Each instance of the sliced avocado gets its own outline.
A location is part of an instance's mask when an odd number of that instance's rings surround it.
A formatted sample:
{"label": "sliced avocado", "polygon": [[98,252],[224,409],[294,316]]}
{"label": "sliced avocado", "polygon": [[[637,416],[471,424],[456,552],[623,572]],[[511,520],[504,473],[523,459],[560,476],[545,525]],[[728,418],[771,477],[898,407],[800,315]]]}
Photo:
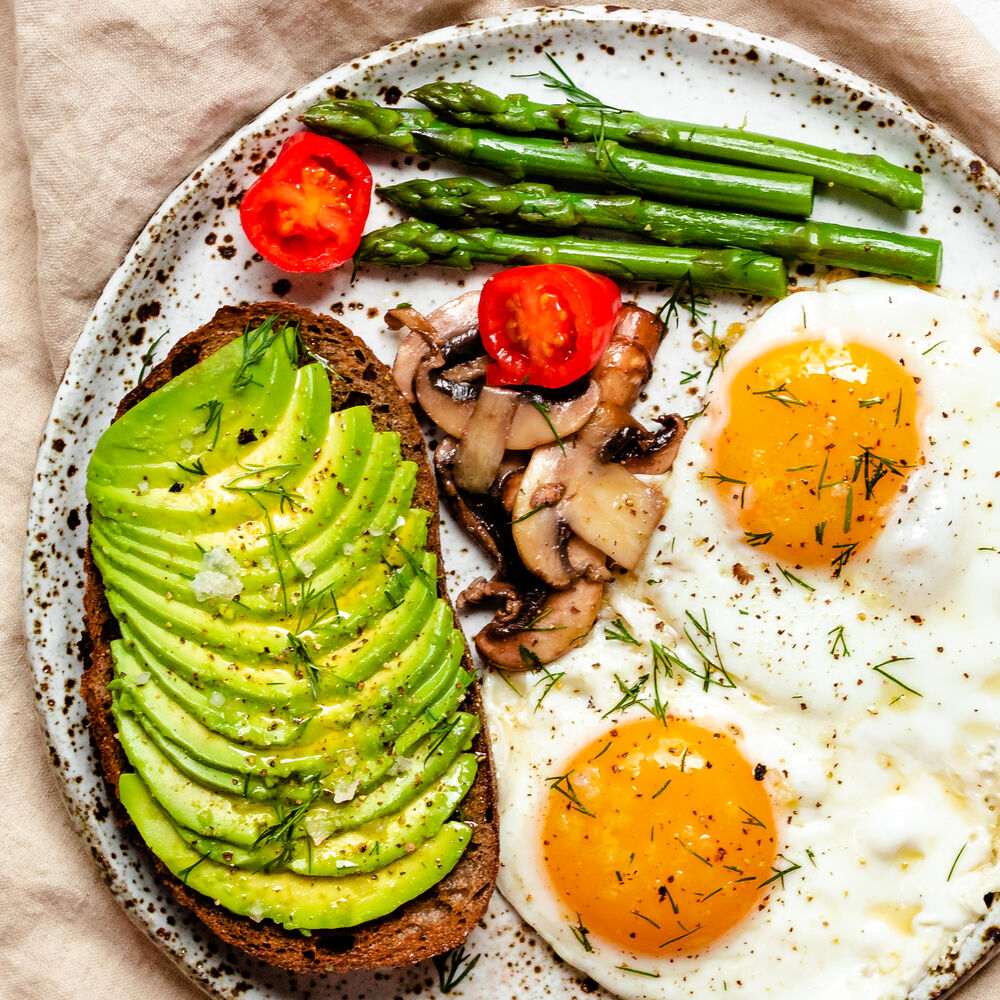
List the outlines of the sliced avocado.
{"label": "sliced avocado", "polygon": [[327,378],[320,365],[310,365],[298,370],[292,400],[275,429],[243,458],[242,464],[231,463],[206,474],[183,455],[178,455],[175,464],[182,489],[174,494],[167,488],[140,490],[88,480],[87,497],[102,516],[134,518],[142,523],[158,524],[170,531],[195,533],[232,527],[261,513],[260,500],[276,498],[286,505],[298,503],[296,487],[311,466],[314,455],[324,441],[329,424],[330,389]]}
{"label": "sliced avocado", "polygon": [[[285,812],[313,798],[309,783],[286,783],[279,787],[271,800],[250,799],[242,795],[243,775],[230,791],[215,790],[196,781],[168,757],[121,702],[114,707],[121,743],[127,757],[161,805],[179,825],[204,836],[249,848],[269,829],[282,821],[282,805]],[[460,752],[468,748],[479,725],[474,716],[457,712],[439,732],[433,729],[401,765],[398,772],[365,793],[352,782],[329,786],[320,782],[318,787],[329,792],[310,804],[307,823],[315,838],[351,829],[401,810],[416,796],[422,794],[444,775]]]}
{"label": "sliced avocado", "polygon": [[[121,621],[122,635],[166,689],[173,689],[165,674],[182,679],[187,686],[179,691],[222,691],[236,700],[249,699],[260,704],[273,720],[285,720],[283,726],[274,725],[261,745],[289,743],[288,725],[301,729],[294,721],[297,714],[310,711],[316,704],[307,679],[295,676],[294,666],[279,663],[242,665],[186,640],[147,617],[132,611],[130,618],[136,629],[127,621]],[[331,686],[329,678],[339,678],[346,685],[356,685],[405,648],[424,627],[438,600],[418,577],[413,577],[400,603],[358,636],[323,659],[320,686],[324,691]],[[191,713],[213,719],[211,726],[237,739],[256,742],[248,726],[249,718],[228,720],[223,708],[215,718],[204,704],[205,697],[172,695]]]}
{"label": "sliced avocado", "polygon": [[263,835],[258,846],[248,849],[182,830],[185,841],[197,852],[220,864],[233,864],[248,870],[289,870],[302,875],[337,876],[378,870],[410,853],[423,842],[435,835],[471,787],[477,767],[474,755],[461,754],[448,771],[425,792],[397,813],[371,821],[356,828],[315,842],[308,834],[295,836],[283,835],[285,828],[271,836]]}
{"label": "sliced avocado", "polygon": [[147,488],[167,488],[182,477],[175,462],[203,460],[209,451],[228,464],[247,447],[240,444],[241,433],[274,427],[288,403],[296,381],[295,337],[272,324],[255,337],[260,355],[253,372],[253,380],[236,391],[233,386],[234,373],[241,368],[246,341],[242,338],[223,347],[195,369],[189,369],[134,406],[101,436],[87,472],[94,482],[135,490],[145,478]]}
{"label": "sliced avocado", "polygon": [[348,875],[338,878],[307,877],[287,872],[254,872],[216,864],[190,848],[164,811],[159,808],[137,775],[122,775],[119,784],[120,798],[144,840],[175,876],[232,911],[256,919],[270,918],[288,929],[331,929],[351,926],[383,916],[436,884],[456,865],[471,837],[471,828],[465,823],[449,822],[433,837],[412,853],[375,873]]}
{"label": "sliced avocado", "polygon": [[318,364],[301,364],[298,333],[269,320],[128,411],[103,438],[88,473],[87,493],[92,506],[91,550],[122,637],[110,644],[116,674],[109,686],[120,742],[136,774],[121,777],[121,796],[151,848],[181,877],[238,913],[303,929],[350,925],[390,910],[436,882],[457,860],[470,836],[466,825],[447,821],[475,778],[476,760],[467,750],[479,726],[476,717],[456,710],[472,677],[463,666],[463,644],[449,605],[438,597],[437,559],[426,547],[431,514],[411,507],[418,469],[401,455],[398,433],[374,431],[371,412],[362,406],[331,414],[329,380]]}

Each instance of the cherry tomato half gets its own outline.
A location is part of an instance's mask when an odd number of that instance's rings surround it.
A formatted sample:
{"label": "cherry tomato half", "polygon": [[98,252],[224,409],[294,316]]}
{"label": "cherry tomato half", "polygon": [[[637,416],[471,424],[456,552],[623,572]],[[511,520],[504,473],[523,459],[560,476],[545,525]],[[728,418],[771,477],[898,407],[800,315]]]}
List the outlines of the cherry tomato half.
{"label": "cherry tomato half", "polygon": [[614,282],[607,278],[570,265],[533,265],[509,269],[490,277],[483,287],[478,308],[479,329],[486,352],[494,361],[488,365],[486,379],[490,385],[528,384],[550,388],[565,386],[586,374],[595,364],[606,348],[621,310],[620,292]]}
{"label": "cherry tomato half", "polygon": [[281,269],[292,272],[319,272],[339,266],[351,257],[357,248],[370,207],[372,180],[371,171],[351,149],[327,137],[303,131],[288,137],[274,162],[248,190],[241,203],[240,222],[249,241],[263,257]]}

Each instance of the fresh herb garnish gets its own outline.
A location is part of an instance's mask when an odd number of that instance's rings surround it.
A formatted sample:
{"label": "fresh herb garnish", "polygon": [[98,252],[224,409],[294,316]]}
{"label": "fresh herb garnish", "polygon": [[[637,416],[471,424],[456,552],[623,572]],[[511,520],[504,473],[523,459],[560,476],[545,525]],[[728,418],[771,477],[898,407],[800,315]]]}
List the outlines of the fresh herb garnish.
{"label": "fresh herb garnish", "polygon": [[968,844],[964,843],[958,852],[952,864],[945,882],[949,882],[962,855]]}
{"label": "fresh herb garnish", "polygon": [[318,784],[312,784],[308,796],[292,809],[286,809],[280,801],[274,801],[274,807],[277,819],[276,823],[264,830],[251,845],[255,849],[269,843],[277,844],[279,852],[266,867],[273,868],[284,864],[293,854],[297,827],[311,806],[322,793]]}
{"label": "fresh herb garnish", "polygon": [[606,718],[618,712],[623,712],[637,704],[642,707],[654,715],[653,709],[641,700],[639,695],[649,678],[649,674],[643,674],[629,687],[616,673],[614,676],[622,695],[618,702],[601,717]]}
{"label": "fresh herb garnish", "polygon": [[[703,609],[702,620],[698,620],[690,611],[685,611],[685,615],[691,622],[700,636],[709,643],[711,655],[707,654],[691,634],[689,630],[685,625],[684,632],[686,637],[701,659],[705,670],[704,676],[699,674],[684,665],[685,669],[699,677],[703,682],[703,690],[707,691],[710,684],[714,683],[721,687],[735,688],[736,684],[723,665],[715,632],[709,627],[707,615],[707,611]],[[722,675],[721,678],[711,676],[713,670]]]}
{"label": "fresh herb garnish", "polygon": [[642,970],[624,965],[620,965],[615,967],[622,971],[650,978],[660,978],[661,973]]}
{"label": "fresh herb garnish", "polygon": [[785,579],[786,581],[797,584],[809,592],[814,592],[815,588],[794,574],[787,570],[779,564],[776,564],[779,571]]}
{"label": "fresh herb garnish", "polygon": [[582,803],[572,785],[571,781],[572,769],[565,774],[545,779],[550,785],[550,789],[564,796],[570,802],[570,808],[594,818],[594,813],[590,812]]}
{"label": "fresh herb garnish", "polygon": [[541,415],[547,425],[562,453],[565,454],[566,450],[562,439],[552,422],[550,416],[550,407],[546,401],[538,399],[532,399],[532,404]]}
{"label": "fresh herb garnish", "polygon": [[541,685],[545,686],[535,705],[534,712],[540,707],[545,698],[565,675],[565,671],[557,672],[551,671],[543,665],[539,664],[542,674],[535,682],[536,686]]}
{"label": "fresh herb garnish", "polygon": [[166,335],[166,331],[155,339],[146,352],[142,355],[141,360],[142,364],[138,375],[136,385],[140,384],[144,379],[147,372],[152,363],[155,352],[160,343]]}
{"label": "fresh herb garnish", "polygon": [[577,106],[608,111],[616,111],[620,110],[605,103],[593,95],[581,89],[571,78],[551,54],[546,53],[546,57],[554,68],[558,76],[542,71],[530,74],[513,74],[513,78],[523,78],[527,79],[538,78],[542,80],[546,88],[559,90],[565,95],[568,102]]}
{"label": "fresh herb garnish", "polygon": [[[289,490],[283,482],[292,472],[299,467],[299,463],[280,463],[261,467],[240,465],[245,471],[224,484],[223,488],[230,492],[241,493],[252,498],[264,509],[264,504],[260,497],[274,496],[279,498],[278,508],[281,513],[287,503],[290,510],[295,510],[303,501],[302,495],[294,490]],[[242,485],[252,478],[281,471],[281,475],[272,475],[264,482],[259,482],[253,485]]]}
{"label": "fresh herb garnish", "polygon": [[849,560],[856,550],[858,543],[856,542],[835,544],[833,547],[839,551],[838,555],[835,557],[831,564],[834,570],[833,577],[838,578]]}
{"label": "fresh herb garnish", "polygon": [[221,416],[223,408],[222,402],[217,399],[211,399],[204,403],[198,405],[195,409],[207,409],[207,413],[202,433],[209,433],[214,426],[214,435],[211,447],[213,450],[216,446],[221,428]]}
{"label": "fresh herb garnish", "polygon": [[889,665],[914,659],[911,657],[901,657],[893,656],[872,667],[872,669],[905,690],[917,696],[922,697],[920,692],[909,686],[883,668]]}
{"label": "fresh herb garnish", "polygon": [[740,504],[741,508],[744,506],[747,483],[743,480],[728,476],[717,471],[713,474],[702,474],[703,478],[716,481],[720,483],[729,483],[735,485],[740,485],[742,488],[740,494]]}
{"label": "fresh herb garnish", "polygon": [[177,462],[175,463],[179,469],[193,475],[206,476],[207,474],[201,457],[188,464]]}
{"label": "fresh herb garnish", "polygon": [[258,327],[246,329],[242,340],[242,362],[233,377],[232,388],[238,391],[251,384],[259,384],[254,381],[252,371],[263,359],[274,341],[288,327],[282,327],[280,331],[275,329],[280,316],[275,314],[268,317]]}
{"label": "fresh herb garnish", "polygon": [[455,948],[443,954],[434,956],[433,961],[438,972],[440,992],[444,994],[448,993],[463,981],[471,972],[480,958],[480,954],[466,955],[464,943]]}
{"label": "fresh herb garnish", "polygon": [[543,665],[539,656],[534,651],[522,644],[519,647],[520,658],[526,670],[533,670],[541,669]]}
{"label": "fresh herb garnish", "polygon": [[833,636],[831,647],[829,651],[831,655],[836,657],[842,655],[849,658],[850,653],[845,641],[845,625],[840,625],[830,629],[827,636]]}
{"label": "fresh herb garnish", "polygon": [[590,930],[584,926],[581,915],[577,913],[578,923],[570,927],[574,936],[585,952],[589,953],[593,951],[593,948],[589,941],[588,935]]}
{"label": "fresh herb garnish", "polygon": [[778,402],[785,407],[798,406],[804,406],[807,404],[798,398],[787,386],[787,382],[784,382],[770,389],[757,391],[753,392],[752,395],[759,396]]}
{"label": "fresh herb garnish", "polygon": [[780,881],[782,888],[785,886],[784,877],[796,871],[801,869],[801,865],[792,861],[782,854],[777,856],[787,863],[788,867],[781,869],[772,866],[773,875],[769,878],[761,883],[760,889],[776,881]]}
{"label": "fresh herb garnish", "polygon": [[605,627],[604,632],[605,637],[611,640],[618,641],[628,644],[638,646],[642,645],[628,630],[621,617],[617,617],[612,623],[610,627]]}
{"label": "fresh herb garnish", "polygon": [[[681,308],[689,312],[691,325],[695,325],[704,316],[709,300],[698,294],[694,286],[690,271],[687,271],[674,287],[673,291],[667,301],[657,309],[656,315],[662,324],[661,340],[672,322],[674,326],[679,325]],[[698,376],[698,372],[690,373],[684,372],[687,377],[682,385]]]}
{"label": "fresh herb garnish", "polygon": [[744,531],[746,541],[749,546],[756,547],[768,544],[773,539],[773,532],[756,532]]}

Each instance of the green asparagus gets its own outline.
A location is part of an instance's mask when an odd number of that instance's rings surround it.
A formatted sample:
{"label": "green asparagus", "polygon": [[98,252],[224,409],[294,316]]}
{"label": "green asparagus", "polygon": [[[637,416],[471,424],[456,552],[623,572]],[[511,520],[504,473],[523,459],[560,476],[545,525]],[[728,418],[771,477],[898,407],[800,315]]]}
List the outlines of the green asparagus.
{"label": "green asparagus", "polygon": [[537,227],[563,232],[587,226],[639,234],[675,246],[725,246],[756,250],[786,258],[904,277],[921,282],[936,283],[941,271],[942,243],[932,239],[811,221],[786,220],[657,203],[626,194],[592,195],[557,191],[547,184],[529,181],[496,188],[468,176],[433,180],[422,178],[378,189],[381,196],[418,217],[453,226]]}
{"label": "green asparagus", "polygon": [[707,163],[621,147],[617,142],[599,137],[597,142],[565,144],[558,140],[530,137],[508,137],[488,131],[450,125],[426,110],[395,110],[362,100],[331,100],[312,106],[301,118],[311,129],[343,140],[370,142],[408,153],[444,156],[497,171],[518,180],[529,178],[552,179],[573,185],[623,188],[644,195],[697,204],[716,205],[780,215],[807,217],[812,207],[812,179],[806,176]]}
{"label": "green asparagus", "polygon": [[364,235],[356,255],[356,261],[400,265],[436,264],[470,270],[477,262],[507,265],[532,264],[568,264],[623,280],[675,283],[688,279],[694,286],[722,288],[781,299],[787,292],[787,273],[782,260],[753,251],[730,249],[703,250],[591,240],[565,236],[550,238],[522,236],[487,228],[447,231],[425,221],[413,220]]}
{"label": "green asparagus", "polygon": [[820,181],[866,192],[901,209],[917,209],[922,205],[922,175],[873,155],[851,154],[732,128],[711,127],[652,117],[636,112],[575,103],[556,105],[535,103],[522,93],[503,97],[469,83],[438,82],[420,87],[408,94],[445,118],[460,125],[493,128],[504,132],[553,134],[579,141],[593,141],[599,135],[622,144],[769,169],[783,170],[811,176]]}

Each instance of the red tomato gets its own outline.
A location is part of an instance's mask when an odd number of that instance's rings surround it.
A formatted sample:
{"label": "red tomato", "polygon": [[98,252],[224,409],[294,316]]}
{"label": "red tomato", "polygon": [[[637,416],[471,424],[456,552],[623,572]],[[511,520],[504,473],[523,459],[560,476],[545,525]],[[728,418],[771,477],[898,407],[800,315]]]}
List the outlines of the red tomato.
{"label": "red tomato", "polygon": [[486,379],[490,385],[530,384],[550,388],[565,386],[586,374],[596,363],[606,348],[621,310],[620,292],[614,282],[605,277],[569,265],[532,265],[505,270],[489,278],[483,287],[478,308],[479,329],[486,352],[495,362],[488,365]]}
{"label": "red tomato", "polygon": [[352,150],[333,139],[303,131],[288,137],[274,162],[243,196],[240,215],[242,227],[251,244],[263,257],[283,270],[294,272],[319,272],[339,266],[351,257],[357,248],[370,207],[372,180],[371,171]]}

